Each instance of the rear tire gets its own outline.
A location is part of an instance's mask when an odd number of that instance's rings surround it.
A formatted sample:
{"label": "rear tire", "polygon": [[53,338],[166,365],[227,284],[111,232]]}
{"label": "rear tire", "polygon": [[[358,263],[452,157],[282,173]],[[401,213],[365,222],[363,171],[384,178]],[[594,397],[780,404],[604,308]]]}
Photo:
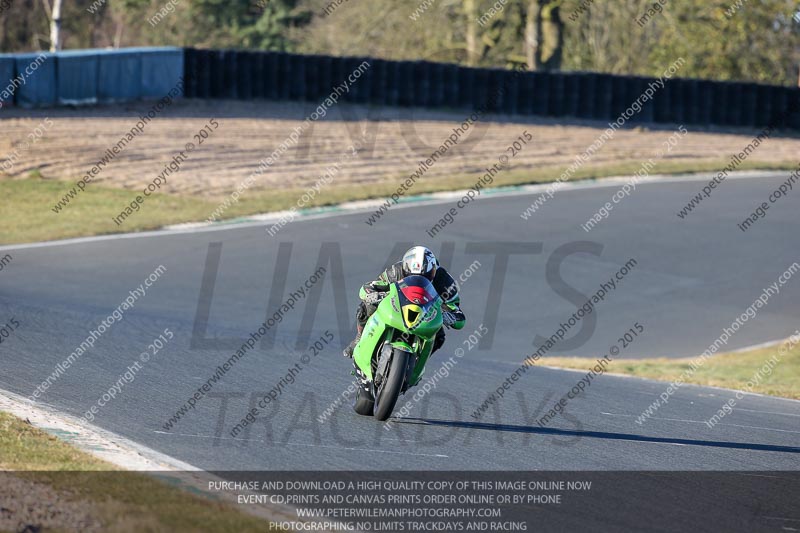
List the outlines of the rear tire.
{"label": "rear tire", "polygon": [[383,380],[379,389],[375,394],[375,402],[374,417],[380,421],[384,421],[389,418],[394,408],[402,389],[403,384],[405,380],[410,354],[405,351],[397,349],[393,349],[391,363],[389,367],[388,376],[384,376]]}
{"label": "rear tire", "polygon": [[360,385],[357,390],[355,403],[354,405],[354,409],[357,414],[365,416],[372,416],[375,402],[373,397],[365,390],[363,385]]}

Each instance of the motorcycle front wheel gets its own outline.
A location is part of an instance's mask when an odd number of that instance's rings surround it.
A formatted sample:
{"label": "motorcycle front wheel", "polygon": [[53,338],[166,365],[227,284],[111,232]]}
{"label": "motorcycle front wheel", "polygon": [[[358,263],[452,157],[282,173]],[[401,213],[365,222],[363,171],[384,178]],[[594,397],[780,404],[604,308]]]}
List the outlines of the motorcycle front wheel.
{"label": "motorcycle front wheel", "polygon": [[406,376],[411,354],[405,351],[396,348],[392,350],[391,361],[388,367],[388,375],[383,376],[380,384],[375,392],[374,417],[380,421],[384,421],[389,418],[395,406],[402,389]]}

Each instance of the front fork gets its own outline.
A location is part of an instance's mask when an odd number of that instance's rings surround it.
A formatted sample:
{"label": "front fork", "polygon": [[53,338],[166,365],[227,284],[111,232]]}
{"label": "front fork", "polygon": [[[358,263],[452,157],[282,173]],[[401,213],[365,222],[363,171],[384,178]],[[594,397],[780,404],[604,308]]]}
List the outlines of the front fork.
{"label": "front fork", "polygon": [[[383,331],[378,330],[382,325],[376,320],[373,324],[370,319],[367,324],[359,344],[355,350],[354,361],[367,376],[371,380],[375,380],[374,370],[376,375],[382,375],[386,372],[384,368],[388,363],[390,354],[384,352],[384,350],[391,350],[396,347],[413,355],[414,366],[408,370],[403,391],[418,384],[424,372],[426,363],[432,351],[434,339],[425,340],[415,336],[398,332],[385,327]],[[377,361],[373,362],[373,355],[377,351]],[[376,348],[379,343],[380,349]]]}
{"label": "front fork", "polygon": [[376,366],[375,377],[373,384],[373,389],[376,394],[391,365],[393,352],[401,351],[407,353],[409,356],[405,370],[401,392],[404,393],[410,388],[417,384],[424,370],[424,361],[421,360],[419,355],[405,343],[385,343],[382,348],[378,356],[378,361]]}
{"label": "front fork", "polygon": [[429,340],[425,340],[419,339],[419,344],[415,353],[416,364],[414,366],[412,371],[406,389],[417,385],[421,379],[424,373],[426,364],[431,355],[433,343],[433,339]]}

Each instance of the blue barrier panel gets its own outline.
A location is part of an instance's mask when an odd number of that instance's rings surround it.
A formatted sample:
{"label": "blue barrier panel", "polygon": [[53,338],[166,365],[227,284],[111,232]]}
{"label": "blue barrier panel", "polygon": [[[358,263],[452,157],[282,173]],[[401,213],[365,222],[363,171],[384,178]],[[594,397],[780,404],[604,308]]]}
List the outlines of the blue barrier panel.
{"label": "blue barrier panel", "polygon": [[776,87],[761,85],[757,85],[756,96],[755,125],[761,127],[772,125],[776,127],[780,127],[773,119],[773,103],[777,98],[777,94]]}
{"label": "blue barrier panel", "polygon": [[594,118],[596,111],[595,111],[597,88],[597,75],[593,73],[582,73],[577,76],[578,80],[578,95],[577,116],[581,118],[585,118],[589,119]]}
{"label": "blue barrier panel", "polygon": [[[663,94],[656,93],[654,98],[642,103],[644,99],[643,95],[647,89],[649,84],[653,81],[653,78],[636,77],[633,84],[629,87],[629,91],[633,88],[633,94],[627,107],[632,107],[633,116],[629,121],[636,124],[643,123],[655,122],[655,100],[661,96],[663,97]],[[638,106],[641,106],[640,111],[637,111]]]}
{"label": "blue barrier panel", "polygon": [[319,79],[322,56],[311,55],[306,57],[306,63],[304,71],[305,77],[303,81],[305,88],[305,98],[310,101],[317,102],[324,98],[324,92],[320,86]]}
{"label": "blue barrier panel", "polygon": [[741,85],[742,97],[741,122],[743,126],[754,127],[757,121],[756,116],[757,94],[758,88],[756,84],[743,83]]}
{"label": "blue barrier panel", "polygon": [[475,76],[475,69],[459,66],[457,66],[457,72],[456,74],[458,82],[459,92],[458,107],[465,109],[473,109],[476,107],[475,102],[474,88]]}
{"label": "blue barrier panel", "polygon": [[386,60],[374,59],[371,62],[372,75],[370,79],[369,97],[368,100],[370,104],[377,105],[382,105],[386,103],[387,95],[387,80],[388,72],[387,68],[388,64]]}
{"label": "blue barrier panel", "polygon": [[14,105],[14,88],[13,79],[15,76],[15,56],[8,54],[0,54],[0,108],[5,107],[10,107]]}
{"label": "blue barrier panel", "polygon": [[674,123],[683,125],[690,122],[691,108],[691,79],[678,78],[674,80],[677,82],[676,91],[680,100],[680,104],[676,107],[674,115]]}
{"label": "blue barrier panel", "polygon": [[259,52],[253,52],[250,59],[252,68],[251,81],[252,85],[251,89],[253,98],[264,98],[263,90],[265,85],[264,78],[265,74],[263,57],[263,53]]}
{"label": "blue barrier panel", "polygon": [[578,117],[578,107],[580,95],[579,92],[579,85],[582,81],[581,74],[564,73],[564,107],[563,112],[566,116],[573,117]]}
{"label": "blue barrier panel", "polygon": [[400,63],[392,61],[392,62],[387,63],[386,77],[387,83],[386,97],[385,104],[393,106],[398,105],[400,96],[399,80],[400,78]]}
{"label": "blue barrier panel", "polygon": [[507,96],[503,84],[503,70],[497,69],[487,69],[487,101],[488,105],[487,110],[496,113],[501,111]]}
{"label": "blue barrier panel", "polygon": [[[98,53],[94,51],[87,51],[79,50],[73,51],[58,52],[56,64],[57,100],[60,105],[82,105],[98,103]],[[123,78],[117,78],[116,88],[121,89],[125,82]]]}
{"label": "blue barrier panel", "polygon": [[[334,79],[334,84],[332,89],[339,88],[340,93],[344,88],[343,84],[348,83],[347,78],[353,70],[353,57],[343,57],[337,66],[337,75]],[[349,92],[347,94],[343,93],[339,95],[339,101],[347,102],[352,100],[353,95]],[[351,88],[351,92],[355,89]]]}
{"label": "blue barrier panel", "polygon": [[517,112],[526,115],[531,115],[535,113],[534,109],[535,97],[535,80],[534,73],[530,72],[525,72],[517,74],[518,81],[517,102]]}
{"label": "blue barrier panel", "polygon": [[263,92],[266,98],[276,100],[280,98],[280,74],[279,55],[274,52],[267,52],[262,55],[262,60],[264,67],[264,84]]}
{"label": "blue barrier panel", "polygon": [[612,83],[612,98],[611,121],[616,121],[622,112],[628,107],[634,90],[632,79],[620,76],[614,76]]}
{"label": "blue barrier panel", "polygon": [[219,54],[217,51],[204,49],[201,64],[205,76],[203,88],[204,87],[205,94],[204,98],[211,98],[213,93],[216,89],[217,81],[214,74],[216,72]]}
{"label": "blue barrier panel", "polygon": [[278,98],[282,100],[287,100],[290,98],[291,90],[292,74],[291,70],[292,66],[289,59],[289,55],[283,52],[279,52],[277,55],[277,60],[278,70],[276,83],[278,84]]}
{"label": "blue barrier panel", "polygon": [[565,115],[565,76],[561,73],[553,72],[549,74],[548,87],[549,85],[548,115],[558,117]]}
{"label": "blue barrier panel", "polygon": [[413,105],[414,101],[415,86],[414,79],[414,63],[407,61],[402,61],[398,63],[398,83],[399,87],[398,104],[405,107]]}
{"label": "blue barrier panel", "polygon": [[726,124],[735,126],[739,126],[743,125],[742,112],[742,83],[727,83],[728,105],[726,116]]}
{"label": "blue barrier panel", "polygon": [[16,56],[16,78],[22,81],[16,91],[16,105],[23,107],[39,107],[56,105],[57,99],[56,66],[57,60],[55,54],[45,53],[34,53],[32,54],[24,54]]}
{"label": "blue barrier panel", "polygon": [[[653,86],[654,93],[651,93],[652,97],[642,104],[642,109],[640,113],[634,117],[640,123],[647,123],[654,122],[655,106],[655,98],[657,98],[659,94],[657,86]],[[653,78],[641,78],[640,90],[638,90],[632,103],[641,97],[640,103],[647,97],[643,95],[650,85],[650,83],[656,80]],[[680,91],[680,87],[676,90]]]}
{"label": "blue barrier panel", "polygon": [[[637,113],[635,107],[636,106],[635,102],[644,89],[646,84],[644,79],[640,77],[632,77],[630,78],[626,78],[626,85],[625,90],[627,98],[617,119],[622,118],[622,121],[627,123],[632,122],[636,122],[640,117]],[[625,118],[625,116],[632,117],[630,118]]]}
{"label": "blue barrier panel", "polygon": [[332,74],[332,69],[333,65],[332,58],[328,56],[322,56],[320,60],[317,76],[319,99],[327,98],[331,92],[334,85]]}
{"label": "blue barrier panel", "polygon": [[493,103],[493,112],[500,113],[504,113],[506,108],[510,106],[509,100],[510,80],[506,75],[510,72],[505,69],[490,69],[489,81],[490,99]]}
{"label": "blue barrier panel", "polygon": [[426,107],[430,105],[430,92],[431,64],[424,61],[416,61],[412,63],[412,75],[414,83],[414,92],[413,105],[417,107]]}
{"label": "blue barrier panel", "polygon": [[238,98],[238,88],[236,83],[237,77],[239,52],[235,50],[225,50],[222,61],[223,82],[223,92],[224,98],[233,99]]}
{"label": "blue barrier panel", "polygon": [[654,121],[658,123],[667,123],[672,121],[672,102],[675,95],[672,90],[673,86],[671,80],[665,80],[665,86],[659,90],[655,96],[653,105],[654,109]]}
{"label": "blue barrier panel", "polygon": [[800,129],[800,88],[786,88],[787,98],[787,126],[794,129]]}
{"label": "blue barrier panel", "polygon": [[666,121],[675,124],[682,124],[685,116],[684,105],[685,99],[683,94],[684,84],[682,79],[674,78],[665,82],[665,86],[655,98],[665,95],[669,95],[670,100],[669,109],[669,115]]}
{"label": "blue barrier panel", "polygon": [[216,99],[225,97],[224,72],[226,57],[225,52],[221,50],[212,50],[208,56],[209,74],[209,97]]}
{"label": "blue barrier panel", "polygon": [[360,57],[356,59],[359,66],[365,61],[369,64],[361,68],[361,72],[357,74],[357,101],[361,103],[369,103],[371,93],[370,89],[372,85],[372,79],[375,74],[372,67],[374,60],[367,57]]}
{"label": "blue barrier panel", "polygon": [[445,69],[447,65],[439,63],[432,63],[431,70],[430,106],[439,107],[450,104],[445,98]]}
{"label": "blue barrier panel", "polygon": [[768,118],[768,123],[778,128],[783,128],[787,127],[789,121],[788,112],[788,96],[790,89],[782,87],[770,86],[771,91],[770,102],[770,110]]}
{"label": "blue barrier panel", "polygon": [[[139,52],[131,52],[123,50],[98,53],[97,98],[102,102],[117,102],[137,100],[141,97],[141,84],[137,81],[141,79],[141,57]],[[60,73],[63,57],[59,56]],[[58,84],[62,83],[61,77]]]}
{"label": "blue barrier panel", "polygon": [[305,73],[306,65],[305,56],[291,54],[289,55],[290,71],[290,76],[289,99],[296,101],[306,99],[306,94]]}
{"label": "blue barrier panel", "polygon": [[327,91],[329,94],[344,81],[347,75],[346,68],[346,58],[340,57],[333,57],[331,64],[331,84]]}
{"label": "blue barrier panel", "polygon": [[256,53],[248,51],[238,51],[236,54],[236,68],[234,82],[236,88],[235,97],[239,99],[250,99],[254,98],[253,87],[254,57]]}
{"label": "blue barrier panel", "polygon": [[552,77],[549,72],[538,71],[530,73],[533,85],[533,113],[540,116],[545,116],[550,115],[551,97],[550,87],[552,82]]}
{"label": "blue barrier panel", "polygon": [[521,76],[522,75],[510,70],[501,70],[501,76],[503,91],[503,100],[501,110],[503,113],[510,114],[518,114],[518,97],[521,85]]}
{"label": "blue barrier panel", "polygon": [[726,116],[728,104],[728,96],[727,83],[713,83],[710,87],[712,94],[711,100],[712,106],[710,121],[711,124],[719,125],[723,125],[727,124],[726,120]]}
{"label": "blue barrier panel", "polygon": [[264,98],[265,78],[266,73],[265,68],[265,62],[263,58],[264,55],[262,51],[252,51],[249,59],[249,63],[252,70],[250,76],[250,80],[252,85],[251,90],[254,99],[259,99]]}
{"label": "blue barrier panel", "polygon": [[490,101],[491,93],[490,95],[489,81],[490,71],[487,69],[476,69],[475,74],[473,88],[473,100],[472,109],[481,109],[488,112],[492,110],[492,102]]}
{"label": "blue barrier panel", "polygon": [[772,109],[771,122],[782,128],[790,127],[791,118],[790,115],[790,104],[792,88],[784,87],[773,87],[774,93],[772,104]]}
{"label": "blue barrier panel", "polygon": [[184,77],[185,81],[184,90],[184,96],[188,98],[198,98],[198,86],[200,78],[199,69],[199,51],[193,48],[184,48]]}
{"label": "blue barrier panel", "polygon": [[594,96],[594,108],[592,118],[596,120],[610,120],[612,116],[611,110],[612,106],[613,76],[606,74],[598,74],[596,78]]}
{"label": "blue barrier panel", "polygon": [[792,127],[791,124],[792,116],[791,118],[792,93],[793,89],[786,87],[778,87],[776,93],[776,95],[772,105],[772,122],[779,127],[786,128]]}
{"label": "blue barrier panel", "polygon": [[[131,52],[141,52],[142,65],[141,70],[141,98],[162,98],[171,91],[174,87],[178,86],[184,72],[183,57],[183,50],[179,48],[134,48],[125,50]],[[182,89],[179,96],[183,95]]]}
{"label": "blue barrier panel", "polygon": [[[195,68],[193,69],[198,77],[194,82],[194,97],[199,98],[211,98],[212,86],[212,64],[216,56],[216,52],[209,50],[195,50]],[[187,80],[190,84],[193,80]]]}
{"label": "blue barrier panel", "polygon": [[252,85],[253,98],[258,99],[262,99],[266,98],[265,89],[266,91],[266,79],[267,73],[265,55],[263,51],[254,51],[251,59],[253,71],[252,76]]}
{"label": "blue barrier panel", "polygon": [[698,85],[698,100],[699,112],[697,124],[705,126],[709,126],[712,122],[713,99],[714,95],[714,85],[712,82],[705,80],[699,80]]}
{"label": "blue barrier panel", "polygon": [[443,105],[448,107],[455,108],[460,107],[460,91],[461,89],[458,83],[458,66],[454,64],[444,64],[443,81]]}
{"label": "blue barrier panel", "polygon": [[699,80],[693,79],[685,79],[684,94],[685,101],[684,110],[684,124],[698,124],[700,121],[699,84]]}
{"label": "blue barrier panel", "polygon": [[367,99],[369,84],[369,78],[371,75],[371,67],[365,65],[363,69],[359,66],[367,59],[352,57],[345,61],[346,74],[343,79],[342,82],[347,84],[341,88],[349,87],[349,91],[341,97],[346,101],[350,102],[365,103]]}

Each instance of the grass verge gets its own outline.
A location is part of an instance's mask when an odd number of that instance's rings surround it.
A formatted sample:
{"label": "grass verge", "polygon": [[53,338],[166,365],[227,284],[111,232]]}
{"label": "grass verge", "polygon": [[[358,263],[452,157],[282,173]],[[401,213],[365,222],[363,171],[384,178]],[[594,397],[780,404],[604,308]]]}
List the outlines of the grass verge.
{"label": "grass verge", "polygon": [[[194,196],[155,194],[149,197],[139,210],[118,226],[111,220],[135,199],[137,192],[91,184],[58,214],[51,209],[75,183],[40,179],[33,172],[30,178],[21,180],[0,180],[0,197],[5,201],[0,216],[0,244],[31,242],[95,235],[156,229],[169,224],[204,221],[216,210],[223,198],[211,199]],[[306,190],[298,187],[267,191],[248,190],[224,212],[223,220],[255,214],[289,209]],[[348,201],[389,197],[407,177],[399,175],[368,186],[350,183],[326,186],[306,207],[332,205]],[[508,170],[495,177],[492,187],[551,182],[563,171],[563,167],[544,167],[531,170]],[[410,194],[420,194],[473,187],[480,175],[462,175],[449,177],[438,177],[417,182]],[[723,160],[658,161],[650,174],[675,174],[716,170],[728,163]],[[640,169],[639,161],[582,168],[573,175],[572,180],[593,179],[632,174]],[[791,161],[770,163],[745,161],[739,169],[788,170],[795,168],[796,162]]]}
{"label": "grass verge", "polygon": [[[231,506],[200,497],[170,486],[147,474],[122,471],[9,414],[0,412],[0,474],[46,486],[43,492],[58,495],[59,502],[35,502],[43,507],[54,506],[55,513],[59,512],[58,505],[66,507],[79,502],[90,511],[92,517],[102,522],[104,531],[270,531],[268,523],[240,512]],[[11,502],[5,500],[3,506],[14,510],[13,496],[25,496],[12,494]],[[6,483],[10,483],[11,477],[6,477]]]}
{"label": "grass verge", "polygon": [[[670,382],[682,376],[687,383],[720,387],[796,399],[800,399],[800,344],[795,345],[785,353],[781,353],[782,344],[771,347],[740,352],[719,354],[706,358],[702,366],[691,372],[691,364],[697,357],[674,359],[660,358],[632,360],[626,359],[617,359],[608,364],[608,371],[642,378],[648,378]],[[596,359],[560,357],[542,357],[537,364],[555,367],[588,370],[596,365]],[[779,360],[771,371],[763,370],[761,379],[755,381],[754,377],[774,355]],[[758,382],[751,388],[748,384],[751,380]]]}

